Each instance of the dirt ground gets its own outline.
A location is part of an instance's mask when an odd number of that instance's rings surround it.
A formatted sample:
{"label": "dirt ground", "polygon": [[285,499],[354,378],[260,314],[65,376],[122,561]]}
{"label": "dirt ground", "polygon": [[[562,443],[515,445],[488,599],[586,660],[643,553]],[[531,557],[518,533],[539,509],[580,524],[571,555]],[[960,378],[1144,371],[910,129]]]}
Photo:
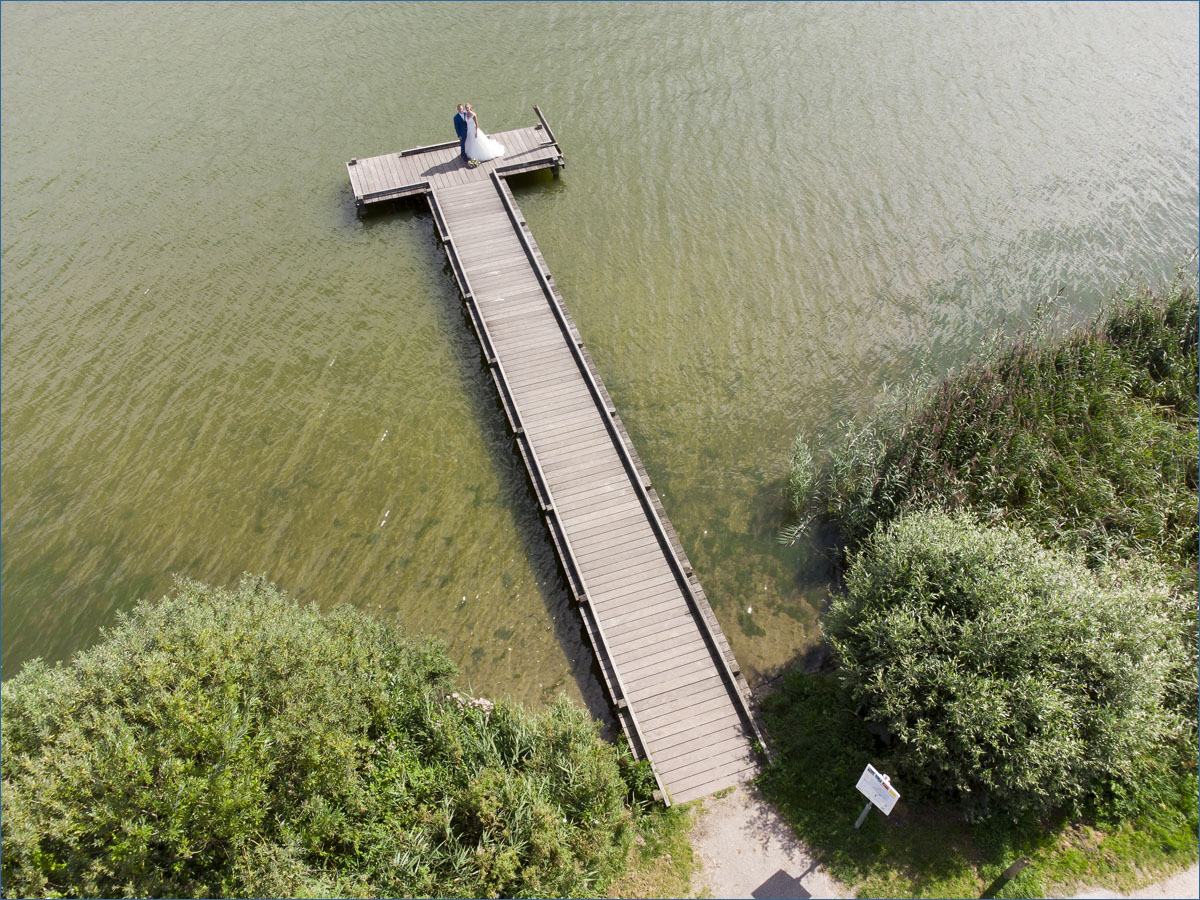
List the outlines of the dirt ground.
{"label": "dirt ground", "polygon": [[[709,798],[691,834],[691,843],[699,859],[699,869],[693,887],[696,893],[718,898],[754,898],[758,900],[806,900],[810,898],[838,898],[849,896],[848,891],[818,866],[773,807],[767,804],[755,787],[743,786],[718,799]],[[1077,893],[1078,900],[1099,900],[1103,898],[1139,898],[1145,900],[1164,898],[1200,898],[1200,883],[1197,866],[1166,880],[1127,895],[1101,890]]]}

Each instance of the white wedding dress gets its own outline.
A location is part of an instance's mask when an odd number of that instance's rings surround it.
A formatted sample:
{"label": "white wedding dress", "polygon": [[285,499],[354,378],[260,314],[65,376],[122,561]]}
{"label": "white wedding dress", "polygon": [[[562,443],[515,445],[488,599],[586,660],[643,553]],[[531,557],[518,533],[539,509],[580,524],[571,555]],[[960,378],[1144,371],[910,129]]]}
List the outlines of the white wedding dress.
{"label": "white wedding dress", "polygon": [[487,161],[503,156],[506,148],[499,142],[491,138],[478,127],[477,120],[473,116],[468,122],[468,133],[465,144],[465,151],[468,158],[481,161]]}

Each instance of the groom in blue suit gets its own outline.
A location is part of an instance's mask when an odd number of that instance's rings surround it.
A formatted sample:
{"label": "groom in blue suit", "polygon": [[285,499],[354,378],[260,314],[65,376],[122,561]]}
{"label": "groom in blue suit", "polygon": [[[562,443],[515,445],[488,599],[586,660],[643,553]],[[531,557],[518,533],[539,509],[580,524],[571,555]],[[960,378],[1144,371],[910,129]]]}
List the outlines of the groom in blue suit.
{"label": "groom in blue suit", "polygon": [[467,120],[463,114],[464,107],[462,103],[457,106],[457,112],[453,120],[456,133],[460,141],[460,152],[463,160],[467,160],[467,156],[465,150],[465,140],[468,130]]}

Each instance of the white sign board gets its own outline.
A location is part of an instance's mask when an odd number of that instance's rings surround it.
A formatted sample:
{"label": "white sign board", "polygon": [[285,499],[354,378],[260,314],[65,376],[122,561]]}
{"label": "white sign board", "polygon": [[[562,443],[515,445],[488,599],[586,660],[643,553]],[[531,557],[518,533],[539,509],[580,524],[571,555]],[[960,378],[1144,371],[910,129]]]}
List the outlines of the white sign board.
{"label": "white sign board", "polygon": [[879,773],[872,765],[868,764],[858,782],[856,788],[885,814],[890,814],[900,796],[899,792],[890,784],[889,776]]}

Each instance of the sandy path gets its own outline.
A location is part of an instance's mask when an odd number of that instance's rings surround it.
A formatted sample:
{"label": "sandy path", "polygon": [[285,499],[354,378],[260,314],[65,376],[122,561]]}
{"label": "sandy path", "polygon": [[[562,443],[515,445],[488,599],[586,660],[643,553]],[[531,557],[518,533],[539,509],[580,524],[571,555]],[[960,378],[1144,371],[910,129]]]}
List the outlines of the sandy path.
{"label": "sandy path", "polygon": [[692,832],[691,842],[701,862],[694,888],[717,898],[794,899],[843,897],[841,887],[819,868],[776,810],[764,801],[757,789],[751,786],[741,786],[722,798],[704,800],[704,811]]}

